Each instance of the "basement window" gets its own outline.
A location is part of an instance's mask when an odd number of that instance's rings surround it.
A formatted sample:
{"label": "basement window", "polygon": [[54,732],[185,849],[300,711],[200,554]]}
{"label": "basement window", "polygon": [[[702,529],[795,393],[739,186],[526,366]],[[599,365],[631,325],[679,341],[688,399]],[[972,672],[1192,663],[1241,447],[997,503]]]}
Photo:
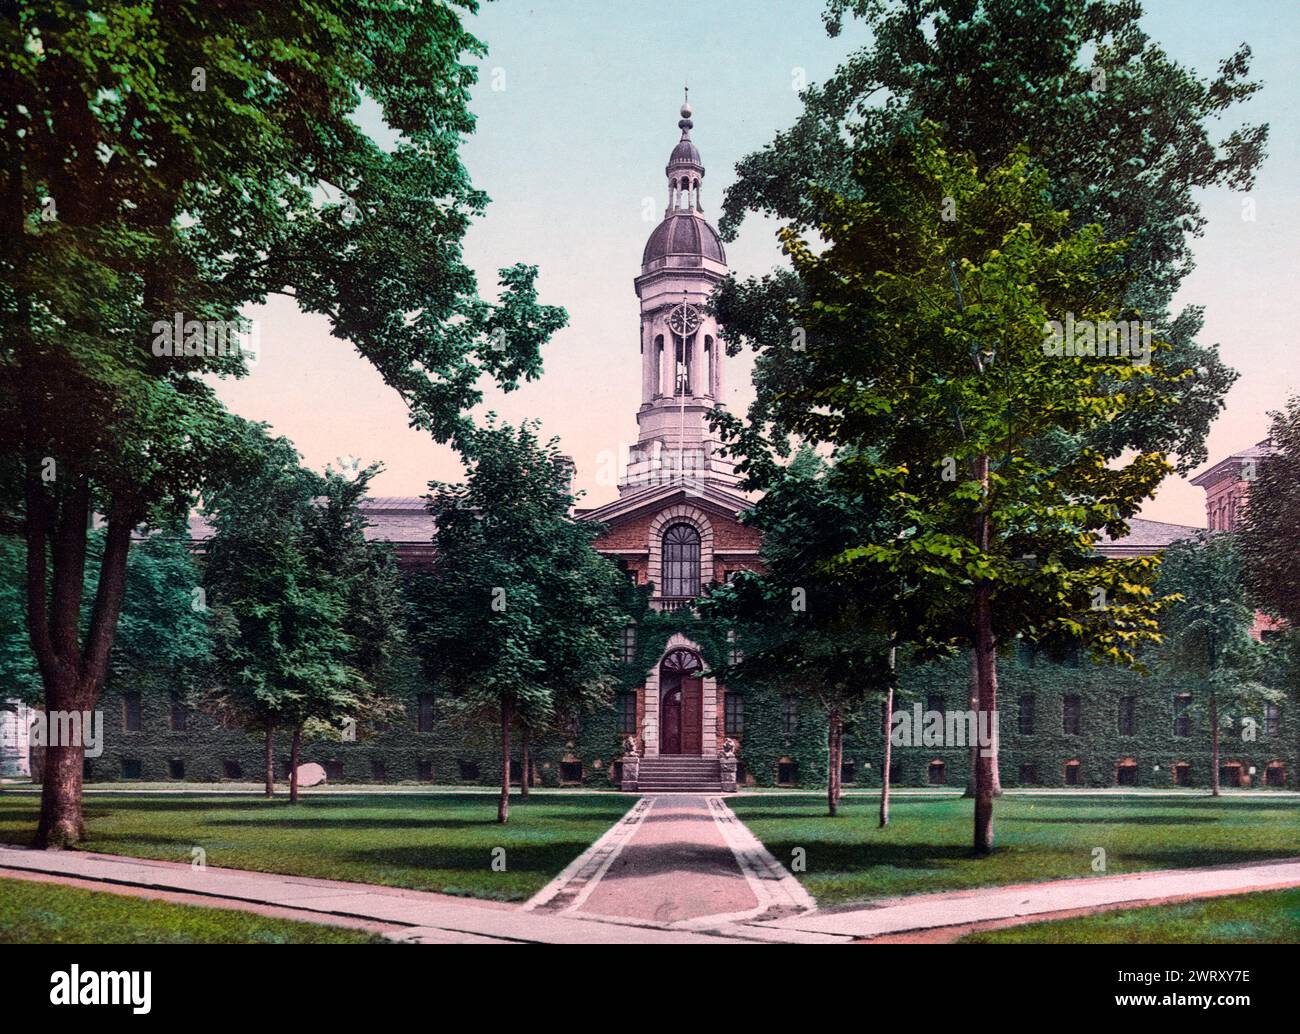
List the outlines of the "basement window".
{"label": "basement window", "polygon": [[794,785],[797,778],[797,763],[793,761],[779,761],[777,767],[777,777],[776,781],[778,785],[787,786]]}
{"label": "basement window", "polygon": [[1081,779],[1081,764],[1076,760],[1067,763],[1064,768],[1064,781],[1066,786],[1075,786],[1080,785]]}
{"label": "basement window", "polygon": [[417,780],[423,782],[432,782],[434,778],[433,765],[431,761],[425,760],[417,761]]}
{"label": "basement window", "polygon": [[458,766],[459,778],[463,781],[477,782],[480,778],[480,770],[477,762],[468,760],[458,760]]}
{"label": "basement window", "polygon": [[939,760],[933,760],[928,767],[928,783],[931,785],[943,785],[946,781],[946,767],[944,762]]}
{"label": "basement window", "polygon": [[123,779],[138,779],[142,778],[142,763],[140,759],[128,758],[121,759],[121,773]]}
{"label": "basement window", "polygon": [[371,777],[373,782],[378,783],[383,783],[387,781],[387,772],[385,762],[379,758],[373,758],[371,761]]}
{"label": "basement window", "polygon": [[1018,781],[1021,786],[1033,786],[1038,784],[1038,775],[1036,765],[1032,764],[1021,764],[1019,767],[1019,776]]}
{"label": "basement window", "polygon": [[570,784],[578,784],[582,782],[583,776],[583,764],[579,761],[560,761],[560,777],[561,783]]}
{"label": "basement window", "polygon": [[168,765],[168,775],[170,779],[180,780],[185,778],[185,764],[183,759],[179,758],[174,758],[169,760]]}
{"label": "basement window", "polygon": [[1175,785],[1186,787],[1191,785],[1191,767],[1189,763],[1178,763],[1173,766],[1173,780]]}
{"label": "basement window", "polygon": [[228,759],[223,761],[223,778],[231,780],[238,780],[243,778],[242,767],[239,762],[235,760]]}
{"label": "basement window", "polygon": [[323,762],[323,766],[328,781],[341,781],[344,777],[344,763],[340,760],[334,759]]}

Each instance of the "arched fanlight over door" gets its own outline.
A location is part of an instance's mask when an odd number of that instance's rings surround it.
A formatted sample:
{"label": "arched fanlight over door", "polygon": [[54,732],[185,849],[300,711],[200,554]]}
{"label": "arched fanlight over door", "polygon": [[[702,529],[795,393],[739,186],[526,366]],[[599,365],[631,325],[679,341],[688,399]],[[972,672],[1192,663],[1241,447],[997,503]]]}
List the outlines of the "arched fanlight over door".
{"label": "arched fanlight over door", "polygon": [[663,596],[695,598],[700,593],[700,573],[701,541],[699,533],[692,525],[678,523],[672,526],[664,533],[662,561],[663,567]]}
{"label": "arched fanlight over door", "polygon": [[689,676],[697,674],[702,670],[702,664],[697,654],[690,650],[679,648],[669,652],[662,661],[661,667],[664,672],[678,673],[684,676]]}

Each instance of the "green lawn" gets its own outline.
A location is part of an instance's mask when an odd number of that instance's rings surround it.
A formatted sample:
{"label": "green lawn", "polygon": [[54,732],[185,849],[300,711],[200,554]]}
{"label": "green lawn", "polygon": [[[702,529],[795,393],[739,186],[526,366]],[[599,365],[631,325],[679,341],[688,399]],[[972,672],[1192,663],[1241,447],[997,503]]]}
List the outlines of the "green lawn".
{"label": "green lawn", "polygon": [[[430,795],[319,797],[291,805],[282,799],[202,796],[86,796],[87,839],[84,849],[148,858],[190,862],[195,846],[204,849],[207,865],[379,884],[501,900],[524,900],[540,889],[627,811],[632,800],[611,794],[548,795],[512,803],[509,824],[497,825],[495,798],[480,795],[434,794]],[[37,795],[0,792],[0,843],[31,844],[40,805]],[[504,848],[505,871],[492,871],[493,848]]]}
{"label": "green lawn", "polygon": [[878,798],[846,798],[837,819],[828,819],[822,799],[766,796],[733,798],[729,805],[783,864],[789,867],[801,847],[807,870],[795,874],[822,907],[876,898],[951,889],[1100,875],[1093,868],[1094,848],[1105,850],[1106,874],[1253,861],[1300,854],[1300,804],[1293,799],[1227,798],[1054,798],[1005,796],[995,803],[996,852],[982,860],[970,856],[972,801],[959,799],[897,799],[892,803],[890,827],[877,829]]}
{"label": "green lawn", "polygon": [[1300,942],[1300,889],[1229,896],[1176,905],[1154,906],[1077,918],[1024,925],[968,935],[960,943],[1138,943],[1285,944]]}
{"label": "green lawn", "polygon": [[353,944],[383,942],[383,938],[358,930],[258,916],[235,911],[148,900],[52,884],[0,878],[0,943],[115,944],[227,943],[300,944],[310,943]]}

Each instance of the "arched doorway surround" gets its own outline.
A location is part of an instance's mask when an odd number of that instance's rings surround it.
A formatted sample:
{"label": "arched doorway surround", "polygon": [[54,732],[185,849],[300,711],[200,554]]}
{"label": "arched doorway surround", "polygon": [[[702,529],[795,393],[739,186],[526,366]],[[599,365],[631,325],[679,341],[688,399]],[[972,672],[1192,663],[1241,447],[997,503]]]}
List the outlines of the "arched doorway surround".
{"label": "arched doorway surround", "polygon": [[[693,713],[691,714],[690,735],[681,743],[680,752],[713,757],[718,749],[718,711],[717,702],[720,690],[714,677],[701,677],[702,654],[698,645],[681,633],[674,633],[666,644],[661,659],[648,670],[642,695],[643,705],[641,735],[645,756],[660,755],[663,738],[664,697],[666,690],[681,689],[682,720],[687,718],[689,700],[694,698],[694,687],[686,679],[699,679],[699,700],[700,730],[698,746],[695,746]],[[678,704],[678,698],[667,701],[674,709]],[[689,667],[692,662],[697,666],[693,675]],[[685,653],[669,660],[679,650]]]}
{"label": "arched doorway surround", "polygon": [[666,755],[698,755],[702,754],[703,726],[703,698],[702,661],[694,651],[683,648],[669,650],[660,665],[659,692],[660,701],[659,752]]}

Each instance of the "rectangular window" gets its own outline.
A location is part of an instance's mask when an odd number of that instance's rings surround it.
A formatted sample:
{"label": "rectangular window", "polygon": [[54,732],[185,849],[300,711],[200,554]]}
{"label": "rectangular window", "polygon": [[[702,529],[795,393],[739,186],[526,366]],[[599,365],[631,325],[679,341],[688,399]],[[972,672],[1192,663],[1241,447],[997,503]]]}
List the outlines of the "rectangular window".
{"label": "rectangular window", "polygon": [[1137,769],[1136,765],[1121,765],[1117,767],[1117,784],[1120,786],[1137,786]]}
{"label": "rectangular window", "polygon": [[1063,714],[1062,729],[1065,734],[1076,735],[1080,734],[1081,720],[1081,698],[1077,695],[1066,695],[1063,699]]}
{"label": "rectangular window", "polygon": [[123,694],[122,700],[123,712],[123,727],[125,732],[138,732],[141,728],[141,697],[139,692],[128,692]]}
{"label": "rectangular window", "polygon": [[142,778],[142,763],[139,759],[127,758],[121,759],[121,771],[123,779],[138,779]]}
{"label": "rectangular window", "polygon": [[480,780],[480,769],[478,763],[474,761],[461,759],[457,761],[458,766],[459,778],[463,781],[474,782]]}
{"label": "rectangular window", "polygon": [[1285,784],[1285,771],[1283,767],[1274,764],[1266,769],[1265,785],[1272,787],[1283,787]]}
{"label": "rectangular window", "polygon": [[637,698],[635,693],[621,693],[618,698],[619,731],[621,735],[636,735],[638,731],[637,726]]}
{"label": "rectangular window", "polygon": [[798,704],[797,697],[792,694],[786,694],[783,698],[782,723],[782,731],[784,735],[793,735],[797,729],[798,715]]}
{"label": "rectangular window", "polygon": [[1191,769],[1190,764],[1178,764],[1174,766],[1174,782],[1176,786],[1186,787],[1191,785]]}
{"label": "rectangular window", "polygon": [[946,773],[945,764],[940,761],[932,761],[928,768],[928,783],[931,785],[943,785],[946,781]]}
{"label": "rectangular window", "polygon": [[335,758],[322,763],[326,774],[327,781],[342,781],[344,774],[344,762]]}
{"label": "rectangular window", "polygon": [[560,761],[560,777],[561,783],[568,784],[578,784],[582,782],[583,774],[583,764],[579,761]]}
{"label": "rectangular window", "polygon": [[744,730],[744,704],[743,699],[738,693],[728,692],[725,697],[725,721],[724,726],[726,737],[740,737]]}
{"label": "rectangular window", "polygon": [[223,761],[223,777],[226,779],[235,780],[242,779],[242,767],[238,761],[228,759]]}
{"label": "rectangular window", "polygon": [[1064,781],[1066,785],[1071,786],[1079,785],[1080,781],[1080,771],[1081,767],[1077,761],[1066,765],[1064,771]]}
{"label": "rectangular window", "polygon": [[1174,708],[1173,735],[1180,737],[1188,737],[1192,735],[1190,707],[1192,699],[1192,694],[1176,694],[1174,698]]}
{"label": "rectangular window", "polygon": [[1278,737],[1281,732],[1281,709],[1279,705],[1272,703],[1264,703],[1264,736],[1269,737]]}
{"label": "rectangular window", "polygon": [[433,765],[431,761],[427,760],[417,761],[417,779],[422,782],[432,782],[434,777]]}
{"label": "rectangular window", "polygon": [[185,775],[185,764],[183,759],[177,758],[169,759],[168,766],[168,778],[177,780],[184,779]]}
{"label": "rectangular window", "polygon": [[796,782],[797,772],[797,766],[795,762],[788,761],[778,762],[777,771],[777,780],[778,785],[792,785]]}
{"label": "rectangular window", "polygon": [[386,763],[382,759],[376,758],[371,759],[371,773],[372,781],[376,783],[383,783],[387,781]]}
{"label": "rectangular window", "polygon": [[170,701],[170,727],[172,731],[186,731],[187,725],[187,710],[183,695],[173,690]]}
{"label": "rectangular window", "polygon": [[856,763],[852,761],[846,761],[841,764],[841,784],[850,783],[855,781],[857,772]]}
{"label": "rectangular window", "polygon": [[901,783],[902,779],[902,774],[901,763],[897,761],[891,761],[889,772],[889,777],[891,785]]}
{"label": "rectangular window", "polygon": [[1037,785],[1038,781],[1036,766],[1032,764],[1021,764],[1019,767],[1019,783],[1023,786],[1028,786]]}
{"label": "rectangular window", "polygon": [[434,695],[426,693],[418,696],[418,708],[417,731],[421,733],[432,733],[434,729]]}
{"label": "rectangular window", "polygon": [[630,622],[623,628],[621,644],[622,663],[630,665],[635,663],[637,650],[637,632],[635,623]]}
{"label": "rectangular window", "polygon": [[1031,694],[1024,694],[1019,699],[1019,734],[1026,736],[1034,735],[1035,719],[1035,697]]}
{"label": "rectangular window", "polygon": [[1135,724],[1135,710],[1136,698],[1132,696],[1124,696],[1119,699],[1118,716],[1118,735],[1123,736],[1134,736]]}
{"label": "rectangular window", "polygon": [[926,710],[930,712],[936,712],[943,716],[944,713],[944,699],[942,695],[932,694],[927,697]]}

